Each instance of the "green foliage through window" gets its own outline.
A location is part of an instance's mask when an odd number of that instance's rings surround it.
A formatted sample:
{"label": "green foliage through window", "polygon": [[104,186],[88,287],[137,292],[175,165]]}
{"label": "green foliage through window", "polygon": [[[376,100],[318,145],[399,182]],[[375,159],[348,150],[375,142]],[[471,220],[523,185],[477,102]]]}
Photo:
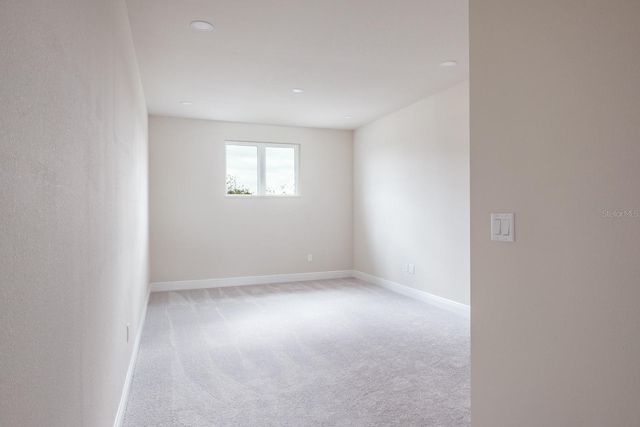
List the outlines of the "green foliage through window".
{"label": "green foliage through window", "polygon": [[227,182],[226,180],[227,188],[227,194],[251,195],[253,194],[250,189],[249,189],[243,185],[238,186],[236,177],[231,175],[227,175]]}

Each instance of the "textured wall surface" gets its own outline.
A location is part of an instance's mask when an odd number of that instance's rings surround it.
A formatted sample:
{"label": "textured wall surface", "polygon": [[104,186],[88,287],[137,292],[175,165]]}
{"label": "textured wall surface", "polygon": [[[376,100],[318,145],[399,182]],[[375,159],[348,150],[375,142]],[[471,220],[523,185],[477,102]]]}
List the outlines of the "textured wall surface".
{"label": "textured wall surface", "polygon": [[[150,155],[150,225],[152,282],[158,282],[343,270],[352,269],[352,131],[343,131],[193,120],[151,116],[149,125]],[[226,196],[225,140],[276,142],[300,144],[300,197],[282,198],[247,198]],[[307,254],[313,254],[313,262],[307,262]]]}
{"label": "textured wall surface", "polygon": [[[354,269],[464,304],[469,304],[469,83],[465,82],[375,121],[356,130],[354,140]],[[415,264],[415,275],[404,272],[406,263]]]}
{"label": "textured wall surface", "polygon": [[133,344],[126,342],[126,324],[130,322],[134,338],[148,288],[147,117],[124,2],[120,0],[73,0],[57,2],[7,0],[0,3],[0,235],[0,426],[113,426]]}
{"label": "textured wall surface", "polygon": [[[636,0],[590,0],[506,2],[495,0],[471,1],[471,157],[472,421],[474,427],[529,427],[552,426],[575,427],[640,426],[640,216],[640,54],[640,3]],[[515,212],[515,244],[490,242],[490,212]]]}

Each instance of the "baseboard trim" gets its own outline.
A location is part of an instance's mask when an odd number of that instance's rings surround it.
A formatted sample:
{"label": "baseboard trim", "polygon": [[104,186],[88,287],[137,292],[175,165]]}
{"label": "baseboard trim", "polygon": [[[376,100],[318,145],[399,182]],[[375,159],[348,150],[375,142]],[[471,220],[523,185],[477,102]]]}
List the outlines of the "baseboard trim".
{"label": "baseboard trim", "polygon": [[140,318],[139,325],[136,336],[124,385],[119,406],[114,425],[114,427],[121,427],[123,423],[127,405],[130,390],[141,341],[143,331],[146,318],[147,309],[151,291],[151,287],[147,293],[147,294],[143,310]]}
{"label": "baseboard trim", "polygon": [[441,297],[403,285],[384,279],[358,271],[353,271],[353,276],[363,281],[377,285],[392,291],[439,307],[446,310],[469,317],[470,315],[470,306],[463,304]]}
{"label": "baseboard trim", "polygon": [[151,292],[173,291],[199,289],[254,285],[263,284],[292,282],[353,277],[353,270],[344,270],[342,271],[335,271],[304,273],[300,273],[276,275],[260,276],[239,277],[212,279],[181,281],[151,283]]}
{"label": "baseboard trim", "polygon": [[276,275],[239,277],[181,281],[152,283],[150,291],[154,292],[173,291],[253,285],[304,281],[355,277],[366,282],[377,285],[389,290],[439,307],[468,317],[470,313],[470,306],[435,295],[355,270],[286,274]]}

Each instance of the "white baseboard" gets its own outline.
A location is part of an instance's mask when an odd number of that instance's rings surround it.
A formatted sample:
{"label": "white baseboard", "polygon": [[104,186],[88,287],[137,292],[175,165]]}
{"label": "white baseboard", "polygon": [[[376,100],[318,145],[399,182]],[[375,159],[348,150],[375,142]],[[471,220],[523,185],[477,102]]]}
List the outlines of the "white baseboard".
{"label": "white baseboard", "polygon": [[343,271],[333,271],[323,272],[301,273],[276,275],[260,276],[239,277],[216,279],[211,279],[182,281],[151,283],[151,292],[170,291],[213,288],[278,283],[305,281],[353,277],[353,270],[345,270]]}
{"label": "white baseboard", "polygon": [[354,277],[369,283],[377,285],[392,291],[439,307],[468,317],[470,313],[470,307],[466,305],[403,285],[358,271],[350,270],[337,271],[258,276],[225,278],[151,283],[151,292],[172,291],[240,286],[276,283],[280,283],[341,278]]}
{"label": "white baseboard", "polygon": [[357,271],[353,271],[353,276],[363,281],[377,285],[397,293],[413,298],[468,317],[470,316],[470,307],[466,305],[425,292],[381,278]]}
{"label": "white baseboard", "polygon": [[113,427],[121,427],[123,423],[128,399],[136,363],[140,346],[141,339],[144,327],[151,289],[148,290],[143,310],[141,314],[134,344],[127,373],[115,422]]}

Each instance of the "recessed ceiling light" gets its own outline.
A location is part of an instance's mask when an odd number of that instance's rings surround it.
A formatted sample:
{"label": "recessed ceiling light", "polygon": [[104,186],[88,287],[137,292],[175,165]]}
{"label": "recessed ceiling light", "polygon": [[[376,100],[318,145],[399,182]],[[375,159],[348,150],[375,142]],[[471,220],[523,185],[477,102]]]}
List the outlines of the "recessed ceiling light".
{"label": "recessed ceiling light", "polygon": [[350,116],[346,115],[348,116],[344,116],[344,119],[351,119],[354,117]]}
{"label": "recessed ceiling light", "polygon": [[187,106],[192,105],[192,102],[187,101],[183,101],[179,103],[182,105],[183,105]]}
{"label": "recessed ceiling light", "polygon": [[300,88],[294,88],[293,91],[295,93],[303,93],[304,91],[304,89]]}
{"label": "recessed ceiling light", "polygon": [[205,21],[192,21],[190,25],[192,29],[199,31],[211,31],[213,28],[212,24],[209,23]]}
{"label": "recessed ceiling light", "polygon": [[457,61],[445,61],[440,64],[440,66],[447,67],[452,67],[457,65]]}

